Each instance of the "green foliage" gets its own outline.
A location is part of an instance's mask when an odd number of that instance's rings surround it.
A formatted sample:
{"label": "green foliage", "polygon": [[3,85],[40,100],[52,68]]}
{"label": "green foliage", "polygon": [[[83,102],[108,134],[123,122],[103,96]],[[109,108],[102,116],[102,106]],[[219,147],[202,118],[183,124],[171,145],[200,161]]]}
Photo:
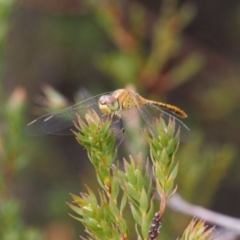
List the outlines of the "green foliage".
{"label": "green foliage", "polygon": [[60,110],[65,108],[68,107],[67,99],[61,94],[49,85],[45,85],[43,88],[43,91],[45,95],[44,101],[45,100],[42,104],[45,106],[45,112],[52,112]]}
{"label": "green foliage", "polygon": [[[161,73],[168,62],[178,55],[181,47],[181,32],[191,21],[195,15],[196,11],[194,6],[190,4],[184,4],[179,7],[177,5],[177,1],[162,1],[160,14],[155,19],[153,26],[148,26],[149,16],[148,10],[142,5],[136,2],[128,3],[128,12],[125,11],[125,5],[121,2],[113,0],[108,0],[101,3],[98,1],[92,0],[85,3],[94,14],[101,26],[106,32],[117,48],[114,52],[104,55],[99,58],[98,65],[103,72],[115,79],[123,86],[128,84],[133,83],[143,89],[152,87],[156,85],[158,86],[158,82],[161,78]],[[203,64],[203,58],[198,54],[192,53],[187,56],[178,64],[168,71],[169,76],[167,84],[169,89],[173,88],[187,81],[200,70]],[[151,38],[151,45],[145,45]]]}
{"label": "green foliage", "polygon": [[89,158],[94,166],[97,170],[97,174],[98,180],[100,185],[109,190],[111,186],[109,185],[111,181],[109,174],[110,174],[111,166],[115,158],[116,154],[114,151],[114,138],[113,134],[109,130],[111,124],[109,120],[104,124],[96,113],[93,112],[86,115],[86,120],[88,124],[86,124],[79,116],[78,119],[79,127],[76,125],[79,131],[80,132],[75,132],[76,137],[80,144],[82,144],[85,148],[89,150],[88,153]]}
{"label": "green foliage", "polygon": [[[26,96],[25,91],[21,88],[16,88],[6,100],[4,96],[4,91],[2,91],[2,85],[0,85],[0,103],[1,107],[0,112],[0,187],[0,240],[40,240],[41,238],[39,232],[32,228],[26,228],[21,218],[20,201],[15,196],[14,187],[18,174],[28,165],[28,160],[25,149],[25,143],[22,134],[22,130],[25,123],[24,112],[25,114]],[[8,0],[0,0],[0,52],[2,55],[2,51],[7,34],[9,30],[9,16],[12,12],[13,4],[14,1]],[[1,65],[1,71],[2,69],[2,63]]]}
{"label": "green foliage", "polygon": [[2,54],[2,47],[3,49],[5,39],[9,30],[9,17],[12,12],[12,11],[14,0],[1,0],[0,3],[0,50]]}
{"label": "green foliage", "polygon": [[[111,129],[111,122],[109,118],[105,123],[94,111],[90,110],[86,115],[86,121],[79,117],[76,126],[79,130],[75,134],[77,141],[85,147],[88,153],[89,158],[94,167],[100,187],[97,195],[87,186],[87,193],[81,193],[80,196],[72,195],[73,203],[68,205],[81,217],[73,217],[85,226],[85,230],[90,239],[129,239],[133,234],[129,226],[129,215],[126,219],[127,209],[129,208],[135,225],[136,233],[138,239],[156,239],[163,223],[162,220],[166,207],[168,201],[176,190],[174,182],[177,175],[178,167],[178,162],[174,157],[179,144],[178,137],[179,133],[174,134],[175,123],[171,120],[167,125],[162,118],[154,123],[157,130],[157,137],[153,136],[149,133],[145,131],[145,136],[149,144],[151,156],[152,167],[151,169],[149,161],[145,162],[140,156],[135,159],[130,156],[129,161],[124,160],[122,170],[119,162],[115,166],[114,161],[117,155],[117,150],[114,144],[114,133]],[[160,199],[160,204],[155,204],[154,198],[158,195]],[[197,231],[199,236],[206,234],[203,230],[201,234]]]}
{"label": "green foliage", "polygon": [[18,87],[12,94],[7,101],[2,104],[3,108],[1,110],[1,122],[2,122],[0,134],[0,157],[1,161],[0,180],[0,196],[1,200],[0,207],[0,238],[4,240],[35,240],[42,239],[38,231],[32,228],[26,228],[21,218],[20,203],[14,195],[13,187],[16,183],[17,176],[22,170],[26,168],[29,163],[24,138],[22,134],[22,130],[25,124],[24,117],[26,95],[24,90]]}
{"label": "green foliage", "polygon": [[212,240],[215,238],[211,236],[211,234],[214,228],[212,228],[206,229],[206,227],[204,221],[198,221],[195,219],[193,219],[188,226],[184,232],[182,237],[177,239],[180,240]]}
{"label": "green foliage", "polygon": [[37,230],[32,228],[25,228],[20,217],[21,213],[20,215],[19,205],[16,199],[7,199],[7,201],[3,201],[1,204],[0,211],[0,236],[2,240],[38,240],[42,239],[42,238]]}
{"label": "green foliage", "polygon": [[[179,171],[178,180],[180,187],[179,191],[180,191],[182,197],[189,201],[206,206],[209,205],[214,194],[217,190],[219,185],[226,174],[237,154],[237,150],[234,146],[229,144],[225,144],[221,146],[214,144],[210,144],[207,146],[204,145],[204,139],[199,134],[194,144],[190,144],[184,148],[180,150],[178,155],[181,160],[181,165]],[[202,194],[202,189],[204,189],[204,194]],[[185,172],[188,171],[188,174]]]}

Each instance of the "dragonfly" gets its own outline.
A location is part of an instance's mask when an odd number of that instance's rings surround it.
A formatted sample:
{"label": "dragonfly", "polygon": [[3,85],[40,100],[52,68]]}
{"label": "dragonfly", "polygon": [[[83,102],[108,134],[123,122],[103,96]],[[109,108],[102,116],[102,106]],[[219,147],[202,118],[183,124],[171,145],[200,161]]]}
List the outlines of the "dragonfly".
{"label": "dragonfly", "polygon": [[166,124],[170,121],[175,121],[175,132],[180,131],[180,140],[183,142],[188,142],[192,141],[192,135],[190,129],[181,121],[176,117],[182,118],[186,118],[187,114],[179,108],[173,105],[161,102],[146,99],[134,91],[126,89],[120,89],[110,92],[91,97],[65,109],[44,115],[34,120],[27,125],[25,129],[25,133],[32,136],[49,134],[56,135],[66,135],[73,134],[72,128],[74,128],[74,122],[77,122],[77,115],[84,118],[86,113],[89,109],[93,109],[97,114],[103,118],[105,117],[109,117],[120,124],[121,130],[123,127],[122,118],[129,122],[129,119],[133,118],[137,111],[139,112],[151,133],[156,134],[156,128],[154,122],[155,119],[162,118]]}

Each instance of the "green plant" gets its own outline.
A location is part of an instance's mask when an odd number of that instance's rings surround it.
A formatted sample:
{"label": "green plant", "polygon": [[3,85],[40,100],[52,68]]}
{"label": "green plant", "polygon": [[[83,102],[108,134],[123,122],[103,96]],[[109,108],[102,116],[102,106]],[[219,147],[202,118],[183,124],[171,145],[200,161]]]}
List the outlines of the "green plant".
{"label": "green plant", "polygon": [[94,0],[89,1],[85,1],[87,7],[94,15],[98,23],[107,34],[116,47],[116,49],[110,53],[105,54],[98,58],[98,65],[101,70],[115,80],[120,86],[124,86],[128,84],[134,84],[139,90],[154,94],[164,93],[175,88],[187,81],[199,71],[203,65],[203,58],[199,53],[191,52],[180,61],[172,65],[172,62],[179,54],[182,50],[182,32],[192,20],[196,13],[196,9],[194,5],[188,3],[180,4],[176,1],[163,0],[159,5],[159,14],[153,16],[144,5],[134,1],[129,2],[125,1],[107,0],[101,2]]}
{"label": "green plant", "polygon": [[[160,229],[163,224],[163,218],[168,200],[172,197],[177,188],[174,181],[177,175],[179,162],[174,158],[179,144],[179,132],[175,133],[175,124],[173,120],[168,123],[161,119],[154,123],[157,130],[156,137],[144,130],[144,135],[148,142],[150,149],[151,163],[142,159],[140,155],[135,159],[130,157],[128,161],[124,159],[122,167],[120,161],[114,164],[117,154],[117,148],[115,148],[115,139],[114,134],[111,130],[111,123],[110,119],[104,123],[94,111],[89,111],[86,115],[86,122],[78,116],[78,123],[75,124],[78,130],[75,134],[77,141],[86,148],[89,159],[94,167],[100,188],[97,195],[87,186],[87,193],[81,193],[80,196],[72,195],[73,203],[68,205],[80,216],[74,216],[74,218],[80,221],[85,226],[85,230],[88,235],[89,239],[129,239],[134,236],[138,239],[156,239],[160,233]],[[200,239],[211,239],[211,235],[212,229],[205,231],[205,227],[203,222],[196,223],[192,221],[181,239],[197,239],[191,236],[200,236]],[[129,228],[132,224],[130,220],[134,221],[136,234]]]}
{"label": "green plant", "polygon": [[1,111],[1,115],[0,142],[0,200],[0,239],[5,240],[37,240],[41,239],[40,233],[35,229],[31,227],[26,227],[23,220],[21,218],[21,203],[15,194],[15,187],[19,175],[27,166],[29,162],[27,147],[22,132],[25,120],[24,115],[26,103],[26,92],[21,88],[17,88],[2,105]]}

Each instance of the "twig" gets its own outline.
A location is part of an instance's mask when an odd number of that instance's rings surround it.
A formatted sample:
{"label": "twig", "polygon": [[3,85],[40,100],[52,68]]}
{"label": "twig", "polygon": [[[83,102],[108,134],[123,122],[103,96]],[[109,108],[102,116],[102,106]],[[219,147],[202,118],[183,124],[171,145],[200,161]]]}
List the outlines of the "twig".
{"label": "twig", "polygon": [[168,203],[169,207],[174,210],[188,215],[194,216],[198,218],[203,219],[207,222],[211,223],[215,225],[224,227],[235,232],[239,235],[240,235],[240,219],[235,218],[211,211],[202,207],[193,205],[182,199],[180,195],[176,194],[170,199]]}

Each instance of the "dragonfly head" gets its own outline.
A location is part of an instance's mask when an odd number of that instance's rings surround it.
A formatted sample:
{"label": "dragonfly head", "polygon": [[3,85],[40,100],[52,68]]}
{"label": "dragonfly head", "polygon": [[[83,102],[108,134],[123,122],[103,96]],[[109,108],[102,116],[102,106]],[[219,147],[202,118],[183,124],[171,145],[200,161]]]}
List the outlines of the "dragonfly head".
{"label": "dragonfly head", "polygon": [[118,110],[119,110],[119,105],[118,101],[114,96],[110,95],[104,95],[100,97],[98,103],[99,108],[103,113],[108,114],[112,113]]}

